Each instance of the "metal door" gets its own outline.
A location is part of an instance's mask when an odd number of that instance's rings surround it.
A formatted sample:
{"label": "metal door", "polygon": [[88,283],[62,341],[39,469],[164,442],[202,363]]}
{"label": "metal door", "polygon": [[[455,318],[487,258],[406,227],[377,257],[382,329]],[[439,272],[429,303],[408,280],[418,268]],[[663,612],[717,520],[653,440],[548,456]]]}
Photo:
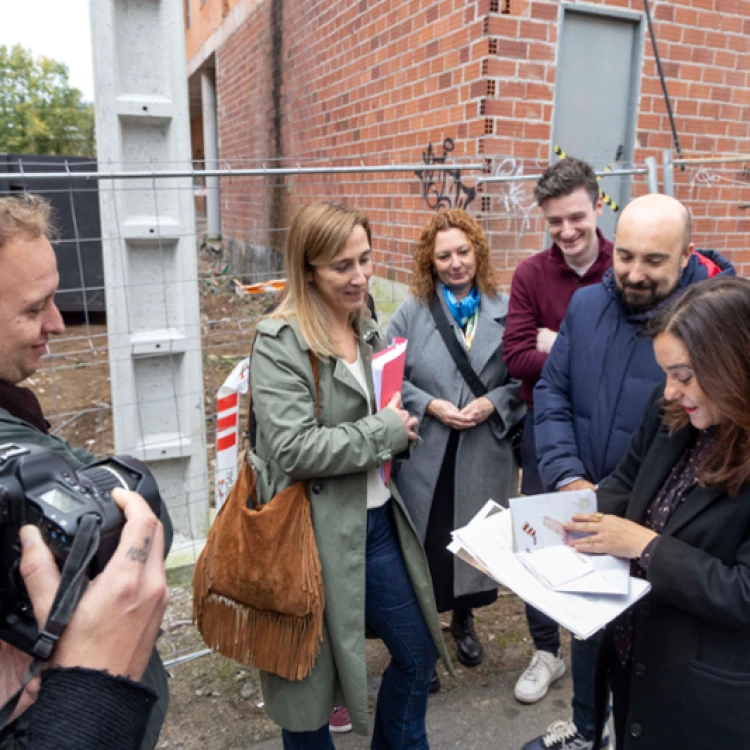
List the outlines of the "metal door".
{"label": "metal door", "polygon": [[[585,159],[599,172],[609,165],[614,169],[632,164],[639,96],[643,37],[643,19],[641,14],[613,9],[562,5],[561,12],[553,123],[553,148],[556,144],[568,155]],[[629,201],[631,177],[603,177],[600,182],[602,188],[620,207]],[[613,237],[616,214],[606,203],[599,224],[606,237]],[[553,152],[552,160],[559,158]]]}

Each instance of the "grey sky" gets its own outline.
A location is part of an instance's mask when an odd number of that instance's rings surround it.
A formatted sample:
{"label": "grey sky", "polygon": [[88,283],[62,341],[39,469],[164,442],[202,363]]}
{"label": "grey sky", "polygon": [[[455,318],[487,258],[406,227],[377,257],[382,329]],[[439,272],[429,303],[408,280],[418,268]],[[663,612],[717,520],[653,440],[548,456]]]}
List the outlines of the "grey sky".
{"label": "grey sky", "polygon": [[86,101],[93,101],[93,80],[89,9],[89,0],[0,0],[0,45],[12,45],[18,42],[37,56],[43,55],[65,63],[69,67],[70,84],[81,90]]}

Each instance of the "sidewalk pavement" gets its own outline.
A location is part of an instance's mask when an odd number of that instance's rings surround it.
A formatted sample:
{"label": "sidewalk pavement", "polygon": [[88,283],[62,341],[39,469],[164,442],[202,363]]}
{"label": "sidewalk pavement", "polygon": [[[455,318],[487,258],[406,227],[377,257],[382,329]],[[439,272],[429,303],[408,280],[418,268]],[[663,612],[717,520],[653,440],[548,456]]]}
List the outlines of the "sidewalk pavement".
{"label": "sidewalk pavement", "polygon": [[[519,750],[524,743],[545,731],[553,721],[571,718],[571,682],[569,673],[552,685],[546,697],[539,703],[529,706],[518,703],[512,695],[518,672],[489,675],[486,686],[468,686],[442,691],[430,697],[427,718],[428,736],[431,750]],[[337,750],[368,750],[369,738],[347,733],[332,736]],[[247,750],[279,750],[283,747],[279,738],[250,746]],[[448,677],[443,682],[450,682]]]}

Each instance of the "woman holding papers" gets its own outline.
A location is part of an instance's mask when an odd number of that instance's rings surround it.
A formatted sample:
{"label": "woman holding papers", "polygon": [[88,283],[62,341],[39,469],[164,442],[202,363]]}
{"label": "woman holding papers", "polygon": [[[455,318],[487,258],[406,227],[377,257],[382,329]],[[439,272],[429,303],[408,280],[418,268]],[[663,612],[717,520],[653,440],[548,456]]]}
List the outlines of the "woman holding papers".
{"label": "woman holding papers", "polygon": [[666,376],[666,384],[654,394],[624,459],[598,489],[598,514],[575,517],[568,529],[591,534],[573,544],[580,550],[632,558],[632,572],[650,581],[652,592],[609,627],[599,653],[598,710],[600,725],[607,699],[607,674],[613,690],[617,750],[750,748],[750,325],[750,280],[718,277],[688,288],[653,319],[655,355]]}
{"label": "woman holding papers", "polygon": [[279,308],[259,323],[252,361],[252,394],[257,423],[257,440],[253,457],[262,502],[299,480],[308,480],[313,524],[322,568],[325,593],[324,640],[313,671],[303,680],[294,682],[262,672],[261,677],[266,711],[283,729],[283,748],[333,750],[328,721],[333,705],[347,706],[355,731],[368,732],[365,633],[366,625],[385,642],[393,659],[383,675],[375,718],[372,748],[428,749],[425,722],[429,682],[439,651],[447,661],[424,554],[395,486],[383,484],[378,467],[404,451],[416,437],[416,420],[401,407],[398,393],[382,411],[374,413],[370,363],[373,352],[386,346],[364,305],[372,266],[369,223],[365,215],[349,207],[318,201],[301,209],[291,223],[285,254],[287,288]]}
{"label": "woman holding papers", "polygon": [[[446,551],[451,531],[468,523],[490,497],[503,505],[518,490],[518,471],[509,435],[523,418],[526,408],[520,396],[520,382],[510,378],[502,358],[502,340],[508,305],[508,296],[499,293],[486,237],[478,223],[462,210],[455,209],[436,214],[424,228],[416,248],[411,293],[392,318],[388,329],[389,341],[399,336],[408,340],[403,396],[404,408],[420,419],[419,431],[424,443],[414,449],[409,461],[398,466],[396,481],[427,552],[439,612],[453,610],[451,631],[456,639],[458,659],[468,667],[481,663],[484,653],[474,630],[472,609],[492,603],[497,597],[497,583]],[[440,688],[435,674],[432,691]]]}

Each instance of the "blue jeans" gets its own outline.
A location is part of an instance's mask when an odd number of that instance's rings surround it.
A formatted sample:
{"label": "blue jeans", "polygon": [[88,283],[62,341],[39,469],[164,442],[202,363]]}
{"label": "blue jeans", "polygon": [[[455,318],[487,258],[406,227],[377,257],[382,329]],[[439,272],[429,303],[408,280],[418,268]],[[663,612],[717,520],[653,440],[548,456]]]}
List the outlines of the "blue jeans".
{"label": "blue jeans", "polygon": [[558,623],[550,618],[542,612],[527,603],[525,606],[528,628],[536,650],[541,651],[546,651],[557,656],[560,650],[560,631]]}
{"label": "blue jeans", "polygon": [[[435,667],[438,655],[408,575],[391,514],[390,502],[383,507],[368,511],[367,516],[365,623],[383,640],[391,655],[391,661],[383,675],[377,701],[371,750],[429,750],[425,722],[430,678]],[[282,732],[284,750],[334,750],[327,724],[313,732]]]}
{"label": "blue jeans", "polygon": [[[521,446],[521,459],[522,477],[521,492],[525,495],[532,495],[544,493],[544,489],[538,469],[534,432],[534,417],[533,410],[528,409],[525,416],[524,429]],[[540,651],[546,651],[557,655],[560,649],[560,632],[558,624],[546,615],[538,610],[527,604],[526,613],[529,630],[536,649]]]}
{"label": "blue jeans", "polygon": [[[595,732],[595,673],[598,650],[604,631],[600,631],[584,641],[574,636],[571,640],[571,666],[573,689],[572,707],[573,711],[573,720],[580,734],[587,740],[593,740]],[[609,716],[609,706],[607,712],[607,720]]]}

